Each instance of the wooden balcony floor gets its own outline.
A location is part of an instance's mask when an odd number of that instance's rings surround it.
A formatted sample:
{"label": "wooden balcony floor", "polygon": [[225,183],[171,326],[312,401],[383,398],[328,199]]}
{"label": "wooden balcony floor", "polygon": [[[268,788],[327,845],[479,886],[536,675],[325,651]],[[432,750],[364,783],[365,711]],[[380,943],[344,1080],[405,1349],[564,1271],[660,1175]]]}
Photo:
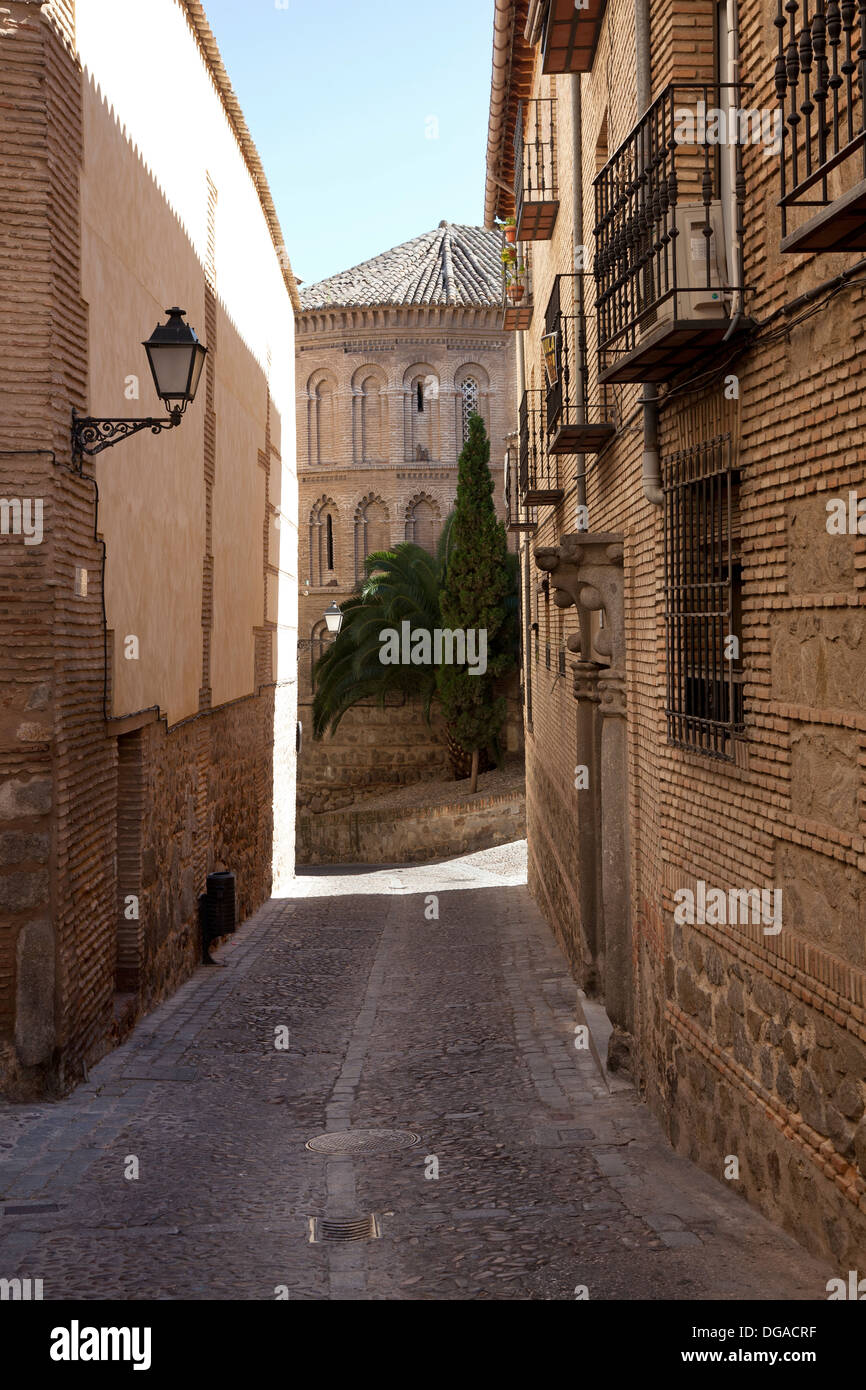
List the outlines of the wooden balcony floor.
{"label": "wooden balcony floor", "polygon": [[599,373],[600,384],[631,382],[659,382],[668,380],[690,366],[701,365],[721,344],[730,326],[729,318],[705,319],[695,320],[667,320],[657,326],[653,332],[642,336],[636,347],[612,360]]}
{"label": "wooden balcony floor", "polygon": [[862,180],[846,193],[827,206],[782,240],[780,249],[784,253],[866,251],[866,180]]}

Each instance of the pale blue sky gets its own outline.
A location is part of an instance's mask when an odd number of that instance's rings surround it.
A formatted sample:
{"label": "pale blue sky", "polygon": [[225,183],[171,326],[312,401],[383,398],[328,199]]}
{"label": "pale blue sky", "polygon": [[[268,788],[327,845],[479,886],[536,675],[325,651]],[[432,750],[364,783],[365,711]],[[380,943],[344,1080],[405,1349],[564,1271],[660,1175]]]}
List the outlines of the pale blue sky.
{"label": "pale blue sky", "polygon": [[[296,276],[310,284],[435,227],[441,219],[479,225],[483,217],[483,190],[493,26],[493,0],[204,0],[205,9],[265,168]],[[438,120],[438,138],[426,138],[434,129],[428,118]]]}

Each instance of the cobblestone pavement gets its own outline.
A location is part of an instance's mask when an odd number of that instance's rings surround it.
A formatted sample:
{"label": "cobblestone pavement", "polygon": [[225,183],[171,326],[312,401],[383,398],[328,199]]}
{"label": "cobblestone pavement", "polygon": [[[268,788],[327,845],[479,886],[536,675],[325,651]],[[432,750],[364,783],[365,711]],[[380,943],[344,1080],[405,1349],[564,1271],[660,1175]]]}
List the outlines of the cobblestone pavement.
{"label": "cobblestone pavement", "polygon": [[[590,1052],[575,1051],[576,992],[561,955],[522,882],[521,846],[510,846],[433,866],[371,871],[311,872],[298,879],[295,896],[270,902],[219,952],[226,969],[203,968],[92,1072],[88,1082],[62,1103],[0,1108],[0,1277],[43,1278],[45,1298],[273,1299],[281,1286],[291,1299],[572,1299],[581,1284],[593,1299],[823,1299],[831,1271],[758,1216],[737,1194],[672,1154],[651,1116],[628,1087],[611,1092]],[[421,1135],[417,1147],[398,1153],[333,1159],[305,1150],[305,1141],[325,1130],[404,1128]],[[342,1217],[378,1213],[382,1238],[356,1243],[309,1243],[309,1216]],[[275,1029],[289,1028],[289,1050],[275,1048]],[[134,1156],[141,1176],[126,1178]]]}

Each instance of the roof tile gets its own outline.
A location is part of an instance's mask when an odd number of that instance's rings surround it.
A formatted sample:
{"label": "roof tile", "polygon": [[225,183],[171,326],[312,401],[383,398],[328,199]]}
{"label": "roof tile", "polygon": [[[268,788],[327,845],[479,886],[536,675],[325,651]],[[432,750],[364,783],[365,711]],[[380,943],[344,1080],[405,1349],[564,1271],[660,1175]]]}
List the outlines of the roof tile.
{"label": "roof tile", "polygon": [[335,306],[409,305],[418,304],[469,306],[497,305],[501,302],[500,233],[479,227],[458,225],[443,221],[438,227],[356,266],[300,289],[301,312]]}

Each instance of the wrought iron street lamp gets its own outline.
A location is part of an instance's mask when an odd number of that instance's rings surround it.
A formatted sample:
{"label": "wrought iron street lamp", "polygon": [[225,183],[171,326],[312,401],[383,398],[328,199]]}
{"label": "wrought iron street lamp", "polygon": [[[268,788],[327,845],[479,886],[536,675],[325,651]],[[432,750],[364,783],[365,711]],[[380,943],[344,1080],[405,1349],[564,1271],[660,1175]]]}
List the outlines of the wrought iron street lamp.
{"label": "wrought iron street lamp", "polygon": [[80,459],[82,455],[92,456],[145,429],[149,429],[155,434],[179,425],[188,404],[194,400],[201,376],[207,349],[199,341],[194,331],[184,320],[185,310],[175,307],[166,310],[169,322],[157,326],[150,338],[143,343],[147,356],[157,393],[169,412],[166,418],[111,418],[80,417],[73,411],[72,438],[73,457]]}
{"label": "wrought iron street lamp", "polygon": [[333,601],[325,612],[324,617],[329,633],[334,635],[338,635],[341,629],[344,615],[335,601]]}

